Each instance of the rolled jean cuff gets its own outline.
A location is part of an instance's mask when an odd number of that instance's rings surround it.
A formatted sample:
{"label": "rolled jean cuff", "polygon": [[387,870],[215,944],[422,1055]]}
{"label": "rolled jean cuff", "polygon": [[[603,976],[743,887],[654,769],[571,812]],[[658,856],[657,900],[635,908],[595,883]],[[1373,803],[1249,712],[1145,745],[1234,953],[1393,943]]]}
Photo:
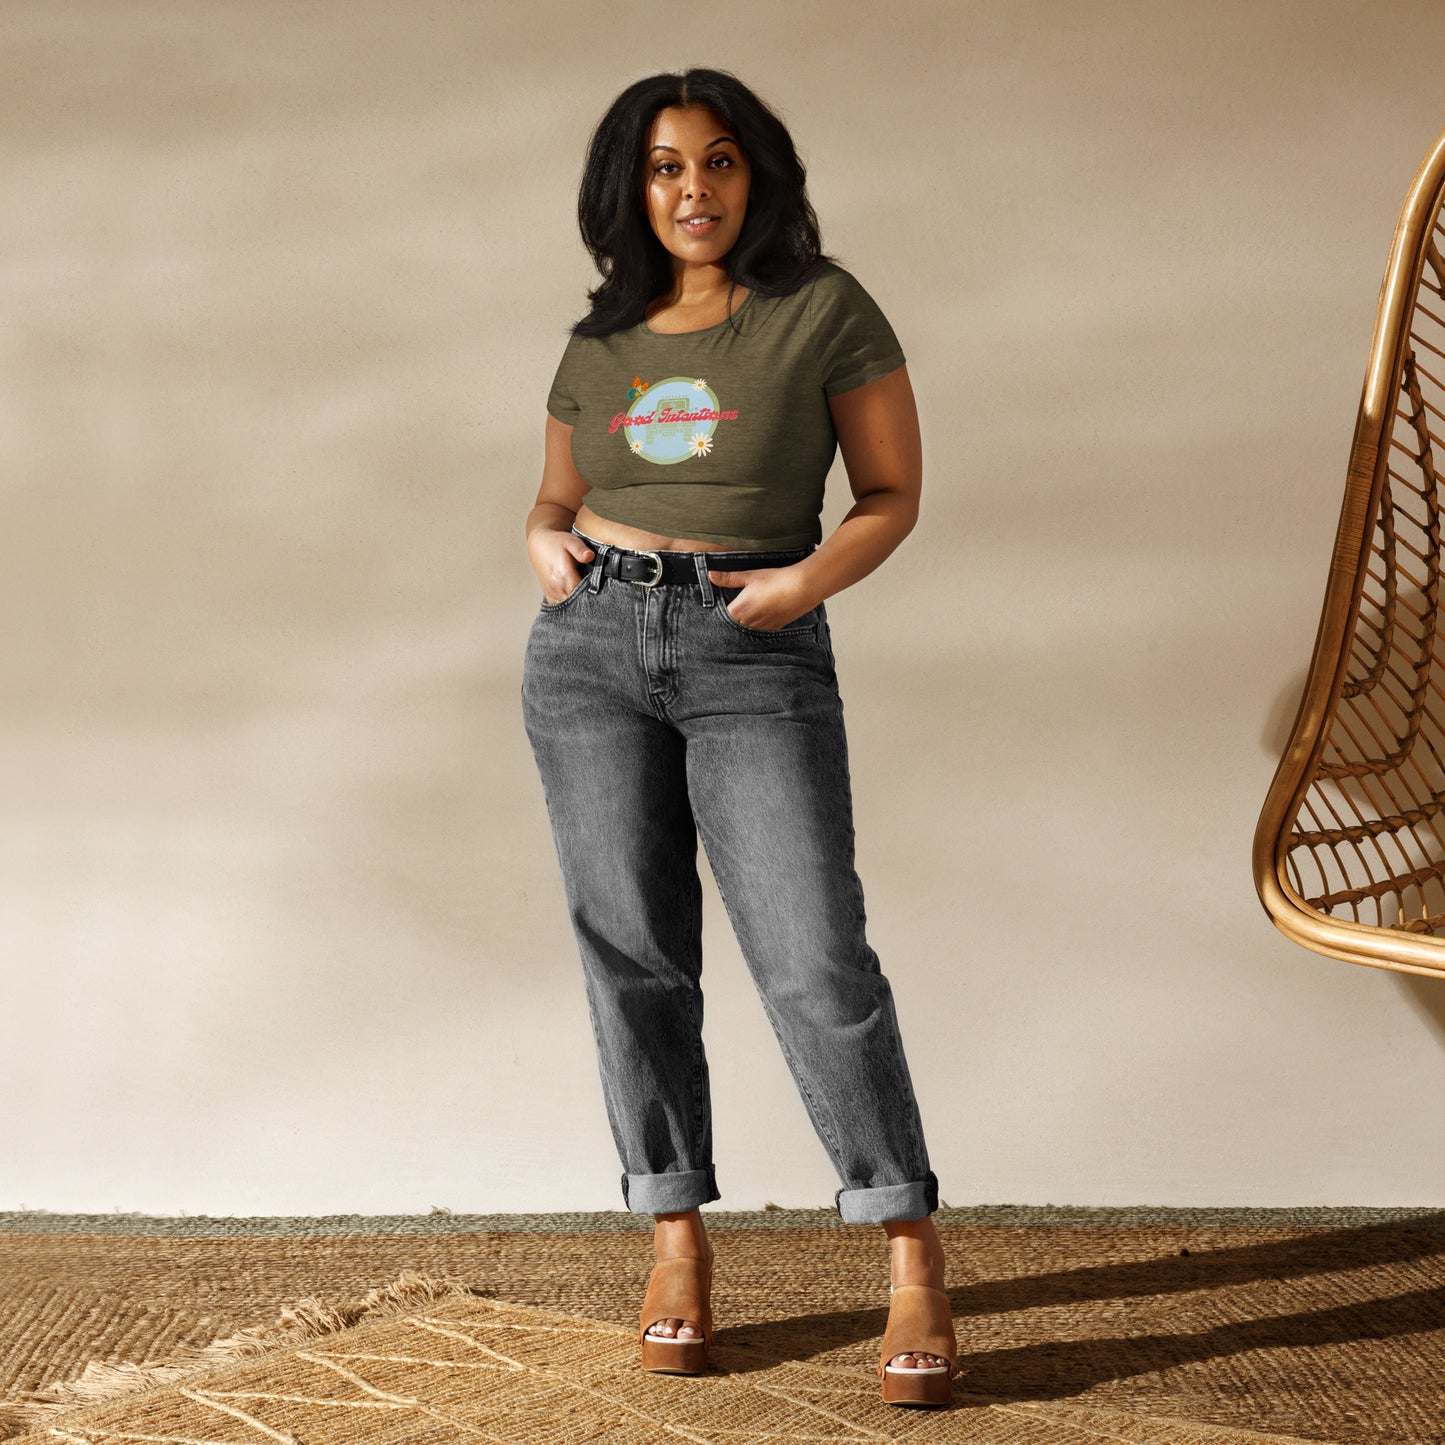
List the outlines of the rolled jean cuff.
{"label": "rolled jean cuff", "polygon": [[938,1209],[938,1186],[935,1174],[929,1170],[922,1180],[902,1184],[863,1188],[840,1188],[835,1194],[835,1206],[843,1221],[852,1224],[877,1224],[895,1220],[910,1220],[924,1217]]}
{"label": "rolled jean cuff", "polygon": [[621,1181],[624,1201],[631,1212],[646,1214],[685,1212],[720,1198],[712,1164],[698,1170],[653,1174],[622,1174]]}

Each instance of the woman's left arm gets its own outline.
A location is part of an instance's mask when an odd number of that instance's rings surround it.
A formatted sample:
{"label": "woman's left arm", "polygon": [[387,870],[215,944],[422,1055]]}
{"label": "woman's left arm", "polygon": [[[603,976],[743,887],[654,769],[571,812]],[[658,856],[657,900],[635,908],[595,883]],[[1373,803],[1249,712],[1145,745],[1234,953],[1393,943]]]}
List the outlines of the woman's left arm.
{"label": "woman's left arm", "polygon": [[767,629],[781,627],[876,569],[916,525],[922,481],[922,446],[916,403],[905,364],[876,380],[829,398],[829,405],[849,483],[856,502],[831,535],[808,557],[785,568],[709,573],[713,581],[722,585],[744,585],[730,578],[746,579],[746,591],[728,608],[743,625]]}

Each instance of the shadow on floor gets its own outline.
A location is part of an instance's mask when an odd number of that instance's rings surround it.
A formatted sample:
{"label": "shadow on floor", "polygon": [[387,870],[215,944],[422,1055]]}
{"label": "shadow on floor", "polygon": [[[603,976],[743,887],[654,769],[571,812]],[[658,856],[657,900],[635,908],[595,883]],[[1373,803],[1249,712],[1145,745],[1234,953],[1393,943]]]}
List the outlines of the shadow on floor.
{"label": "shadow on floor", "polygon": [[[1379,1297],[1315,1309],[1271,1311],[1271,1287],[1347,1271],[1385,1269],[1419,1280],[1425,1272],[1400,1269],[1413,1263],[1439,1262],[1435,1275],[1445,1282],[1445,1210],[1410,1221],[1315,1233],[1301,1238],[1077,1269],[950,1288],[955,1327],[968,1371],[959,1384],[970,1394],[1003,1401],[1050,1400],[1075,1396],[1099,1384],[1259,1350],[1328,1346],[1439,1331],[1441,1356],[1445,1359],[1445,1283],[1392,1291]],[[968,1348],[969,1320],[991,1315],[1180,1294],[1207,1293],[1254,1286],[1246,1305],[1261,1310],[1255,1317],[1188,1330],[1095,1337],[976,1352]],[[881,1337],[887,1318],[887,1303],[872,1310],[824,1313],[717,1330],[720,1364],[747,1372],[779,1358],[807,1359],[852,1343]],[[731,1361],[725,1355],[732,1342],[746,1347]],[[1316,1280],[1316,1293],[1328,1288]]]}

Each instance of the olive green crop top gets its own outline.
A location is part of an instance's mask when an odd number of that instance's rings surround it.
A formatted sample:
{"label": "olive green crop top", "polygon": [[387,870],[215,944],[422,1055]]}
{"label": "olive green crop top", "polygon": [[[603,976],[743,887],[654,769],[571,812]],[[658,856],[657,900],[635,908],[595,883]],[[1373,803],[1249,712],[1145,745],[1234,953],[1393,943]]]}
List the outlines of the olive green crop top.
{"label": "olive green crop top", "polygon": [[706,329],[674,334],[653,332],[643,323],[604,337],[570,337],[547,399],[548,413],[572,427],[573,465],[590,488],[585,503],[600,517],[655,533],[751,550],[794,548],[819,543],[825,481],[838,445],[826,399],[884,376],[906,362],[898,340],[878,305],[848,271],[826,262],[798,292],[778,298],[749,292],[731,318]]}

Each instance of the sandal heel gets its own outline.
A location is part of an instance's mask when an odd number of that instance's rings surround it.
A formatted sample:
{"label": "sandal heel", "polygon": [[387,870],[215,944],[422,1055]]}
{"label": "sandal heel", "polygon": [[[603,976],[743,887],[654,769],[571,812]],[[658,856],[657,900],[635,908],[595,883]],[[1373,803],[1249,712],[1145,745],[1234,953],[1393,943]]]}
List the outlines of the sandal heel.
{"label": "sandal heel", "polygon": [[[944,1290],[921,1285],[890,1286],[890,1308],[878,1368],[882,1400],[888,1404],[942,1406],[950,1404],[954,1377],[960,1372],[949,1298]],[[914,1368],[893,1366],[888,1363],[895,1355],[916,1352],[931,1354],[948,1361],[945,1366]]]}
{"label": "sandal heel", "polygon": [[[713,1333],[711,1305],[712,1262],[702,1257],[672,1257],[657,1261],[653,1268],[641,1311],[638,1335],[641,1369],[652,1372],[691,1375],[703,1374],[708,1366]],[[646,1334],[649,1326],[666,1317],[696,1321],[701,1330],[701,1337],[671,1338]]]}
{"label": "sandal heel", "polygon": [[666,1337],[650,1336],[644,1333],[641,1344],[640,1358],[641,1368],[650,1372],[694,1375],[704,1373],[708,1364],[708,1347],[705,1338],[670,1339]]}

